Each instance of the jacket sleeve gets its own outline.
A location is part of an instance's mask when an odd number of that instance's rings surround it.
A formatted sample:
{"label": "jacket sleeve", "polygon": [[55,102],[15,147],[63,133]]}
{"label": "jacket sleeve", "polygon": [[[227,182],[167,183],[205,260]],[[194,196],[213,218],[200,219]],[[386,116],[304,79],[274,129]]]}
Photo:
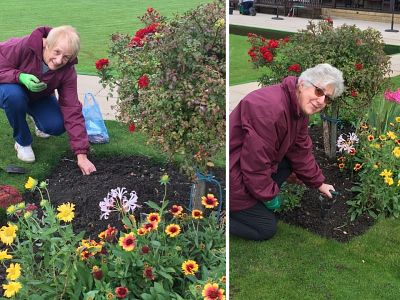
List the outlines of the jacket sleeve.
{"label": "jacket sleeve", "polygon": [[307,185],[314,188],[318,188],[324,183],[325,179],[320,168],[319,167],[312,152],[313,145],[310,137],[308,133],[308,121],[305,119],[301,126],[295,142],[289,149],[286,156],[290,161],[292,166],[293,171],[296,173],[297,177]]}
{"label": "jacket sleeve", "polygon": [[19,59],[25,56],[24,51],[30,51],[26,47],[26,42],[28,38],[24,37],[25,38],[14,38],[4,42],[0,43],[0,83],[19,83],[19,76],[21,72],[19,69],[20,64]]}
{"label": "jacket sleeve", "polygon": [[69,137],[71,149],[76,154],[87,154],[89,147],[89,143],[84,120],[82,113],[82,105],[78,99],[77,88],[77,75],[74,68],[71,65],[71,69],[67,71],[62,82],[58,88],[59,98],[59,102],[64,119],[64,125]]}
{"label": "jacket sleeve", "polygon": [[243,182],[250,194],[256,199],[262,202],[270,200],[279,193],[279,187],[273,180],[271,176],[273,172],[273,162],[278,150],[276,147],[278,138],[276,126],[270,118],[257,118],[249,120],[242,119],[242,122],[245,132],[240,159],[240,165],[243,177]]}

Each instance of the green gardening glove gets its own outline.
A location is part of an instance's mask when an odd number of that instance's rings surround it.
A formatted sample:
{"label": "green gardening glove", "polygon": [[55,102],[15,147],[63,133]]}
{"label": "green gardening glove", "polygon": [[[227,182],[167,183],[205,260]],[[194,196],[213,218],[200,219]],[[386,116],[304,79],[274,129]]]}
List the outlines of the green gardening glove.
{"label": "green gardening glove", "polygon": [[47,88],[47,84],[43,82],[39,82],[41,81],[35,76],[31,74],[24,73],[20,73],[19,77],[19,81],[24,85],[25,85],[28,90],[32,92],[40,92],[46,89]]}
{"label": "green gardening glove", "polygon": [[266,207],[268,209],[272,211],[274,211],[280,208],[282,202],[280,197],[281,196],[277,195],[269,201],[267,201],[263,203]]}

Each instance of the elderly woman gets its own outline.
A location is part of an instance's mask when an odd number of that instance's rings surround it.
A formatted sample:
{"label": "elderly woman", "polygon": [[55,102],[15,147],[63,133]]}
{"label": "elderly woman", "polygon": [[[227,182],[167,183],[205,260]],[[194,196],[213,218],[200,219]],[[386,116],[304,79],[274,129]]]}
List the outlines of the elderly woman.
{"label": "elderly woman", "polygon": [[[18,158],[25,162],[35,162],[35,157],[32,147],[32,137],[26,119],[27,114],[31,116],[35,123],[35,132],[37,136],[46,138],[50,135],[59,135],[67,131],[69,136],[71,148],[77,157],[77,163],[83,174],[87,175],[97,170],[87,157],[89,146],[88,138],[82,113],[82,107],[77,94],[77,74],[75,70],[75,66],[80,48],[80,37],[74,28],[70,26],[61,26],[56,28],[40,27],[34,30],[30,35],[20,38],[13,38],[0,43],[0,108],[4,109],[9,122],[13,130],[13,135]],[[54,93],[56,89],[58,93],[58,100]]]}
{"label": "elderly woman", "polygon": [[308,132],[308,122],[309,116],[322,110],[336,97],[341,95],[344,89],[342,72],[328,64],[320,64],[303,72],[299,78],[290,76],[284,79],[281,84],[261,88],[247,95],[230,114],[229,132],[230,136],[230,191],[229,195],[230,219],[230,233],[246,239],[257,240],[267,240],[275,235],[277,228],[277,222],[273,210],[279,206],[280,199],[278,195],[281,185],[293,171],[300,180],[310,187],[315,188],[328,197],[332,198],[330,191],[334,191],[334,186],[324,183],[325,179],[312,154],[312,142]]}

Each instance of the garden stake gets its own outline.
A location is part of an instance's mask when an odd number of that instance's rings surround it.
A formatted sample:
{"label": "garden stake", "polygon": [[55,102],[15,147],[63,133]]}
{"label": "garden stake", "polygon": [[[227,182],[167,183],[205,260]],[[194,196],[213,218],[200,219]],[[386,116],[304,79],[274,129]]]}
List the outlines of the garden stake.
{"label": "garden stake", "polygon": [[[217,188],[219,193],[219,202],[217,214],[217,217],[219,220],[222,207],[223,200],[222,195],[222,191],[220,183],[216,180],[215,180],[213,175],[210,173],[206,175],[203,174],[199,172],[196,172],[196,182],[203,181],[205,181],[213,184],[218,187]],[[191,188],[189,211],[192,211],[193,204],[195,192],[195,184],[193,184]]]}

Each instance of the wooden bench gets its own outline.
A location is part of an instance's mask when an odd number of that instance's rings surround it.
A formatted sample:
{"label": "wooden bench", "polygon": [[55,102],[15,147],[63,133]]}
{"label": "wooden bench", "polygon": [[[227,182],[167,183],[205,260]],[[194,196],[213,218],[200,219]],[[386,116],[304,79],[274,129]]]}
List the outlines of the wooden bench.
{"label": "wooden bench", "polygon": [[277,8],[283,8],[284,14],[286,14],[286,11],[288,7],[287,2],[288,4],[288,0],[255,0],[254,2],[254,6],[256,9],[259,8],[266,7],[279,9]]}

